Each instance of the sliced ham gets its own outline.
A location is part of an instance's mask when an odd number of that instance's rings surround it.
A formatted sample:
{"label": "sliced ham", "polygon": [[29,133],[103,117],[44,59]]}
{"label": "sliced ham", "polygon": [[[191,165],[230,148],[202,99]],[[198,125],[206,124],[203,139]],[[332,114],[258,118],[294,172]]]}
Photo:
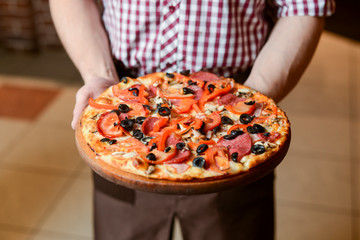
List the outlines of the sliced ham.
{"label": "sliced ham", "polygon": [[256,105],[255,104],[255,109],[253,115],[254,113],[255,117],[259,117],[261,114],[263,106],[263,103],[255,103]]}
{"label": "sliced ham", "polygon": [[220,97],[217,101],[219,105],[229,105],[233,106],[237,104],[239,102],[244,101],[247,99],[240,98],[231,93],[228,93]]}
{"label": "sliced ham", "polygon": [[178,142],[182,142],[180,137],[174,134],[171,134],[166,140],[166,146],[175,146]]}
{"label": "sliced ham", "polygon": [[256,142],[259,141],[266,139],[262,136],[260,135],[262,134],[250,134],[250,136],[252,140],[252,142]]}
{"label": "sliced ham", "polygon": [[120,121],[125,120],[126,118],[130,118],[129,117],[128,113],[120,113],[119,117]]}
{"label": "sliced ham", "polygon": [[169,100],[172,104],[176,106],[180,104],[181,100],[182,99],[169,99]]}
{"label": "sliced ham", "polygon": [[166,164],[173,168],[176,172],[177,173],[181,174],[182,173],[186,171],[190,166],[188,164],[182,163],[179,163],[175,164]]}
{"label": "sliced ham", "polygon": [[153,86],[150,86],[149,89],[148,94],[149,92],[148,98],[153,98],[157,96],[157,87]]}
{"label": "sliced ham", "polygon": [[268,141],[273,143],[273,142],[277,141],[276,140],[280,135],[280,133],[276,132],[272,132],[268,134],[270,135],[268,136],[264,136],[264,133],[262,133],[256,134],[258,139]]}
{"label": "sliced ham", "polygon": [[244,156],[250,153],[252,145],[252,140],[249,134],[245,133],[241,135],[240,135],[235,138],[231,140],[220,139],[217,145],[226,147],[229,149],[229,153],[230,155],[235,152],[239,153],[238,154],[238,160],[239,160]]}
{"label": "sliced ham", "polygon": [[203,93],[204,92],[202,88],[196,85],[191,85],[187,87],[195,92],[193,92],[194,98],[194,100],[199,100],[201,97]]}
{"label": "sliced ham", "polygon": [[150,133],[154,127],[155,123],[160,119],[156,117],[151,117],[147,119],[146,119],[142,125],[141,130],[142,128],[142,132],[146,135],[148,135],[149,131]]}
{"label": "sliced ham", "polygon": [[197,72],[193,74],[191,74],[190,78],[195,78],[200,80],[207,81],[207,82],[219,80],[220,78],[216,75],[212,73],[208,72],[198,71],[200,72]]}
{"label": "sliced ham", "polygon": [[[181,163],[185,161],[190,157],[191,153],[189,150],[177,150],[177,151],[176,155],[170,160],[165,162],[169,164],[172,163]],[[181,139],[181,138],[174,134],[172,134],[167,138],[166,142],[166,146],[168,146],[175,147],[177,143],[182,142]]]}
{"label": "sliced ham", "polygon": [[167,164],[176,163],[181,163],[187,161],[191,154],[192,153],[188,150],[178,150],[175,156],[170,160],[166,162]]}

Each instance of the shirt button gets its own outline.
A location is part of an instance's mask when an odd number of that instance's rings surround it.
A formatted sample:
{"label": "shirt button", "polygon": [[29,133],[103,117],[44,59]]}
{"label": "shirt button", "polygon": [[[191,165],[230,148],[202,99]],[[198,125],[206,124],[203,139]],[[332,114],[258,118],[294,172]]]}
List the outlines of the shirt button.
{"label": "shirt button", "polygon": [[174,6],[169,6],[169,11],[173,13],[176,9],[175,8]]}

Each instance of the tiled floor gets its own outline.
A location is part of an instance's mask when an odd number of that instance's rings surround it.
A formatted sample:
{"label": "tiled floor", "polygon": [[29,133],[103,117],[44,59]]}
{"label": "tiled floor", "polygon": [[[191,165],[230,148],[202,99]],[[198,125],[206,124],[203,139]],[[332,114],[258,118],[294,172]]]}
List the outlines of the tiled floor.
{"label": "tiled floor", "polygon": [[[29,239],[33,240],[60,239],[80,240],[92,239],[91,179],[89,170],[78,156],[70,123],[76,90],[82,84],[79,75],[63,52],[50,51],[38,56],[11,54],[0,52],[0,100],[3,96],[3,90],[26,89],[27,93],[39,99],[39,91],[51,93],[40,108],[39,103],[22,100],[17,116],[1,111],[11,105],[5,100],[0,101],[0,193],[0,240],[16,240]],[[360,156],[359,152],[360,142],[360,44],[326,32],[322,38],[314,59],[297,88],[280,104],[288,114],[292,124],[292,145],[287,157],[277,169],[276,191],[277,205],[277,239],[360,240]],[[37,112],[29,117],[20,117],[28,111],[37,109]],[[181,239],[178,225],[176,225],[174,239]]]}

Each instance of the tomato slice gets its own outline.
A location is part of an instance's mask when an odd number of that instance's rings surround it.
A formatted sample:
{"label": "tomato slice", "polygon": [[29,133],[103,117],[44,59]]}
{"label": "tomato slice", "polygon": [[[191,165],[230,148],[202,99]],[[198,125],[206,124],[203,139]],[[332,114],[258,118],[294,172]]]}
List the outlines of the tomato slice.
{"label": "tomato slice", "polygon": [[138,116],[146,117],[149,113],[149,112],[143,105],[143,104],[135,102],[128,102],[124,103],[126,104],[130,107],[130,111],[128,113],[129,117],[140,117]]}
{"label": "tomato slice", "polygon": [[127,138],[126,140],[118,141],[117,144],[114,144],[107,147],[107,149],[112,149],[116,151],[125,152],[136,152],[140,155],[138,156],[145,156],[149,151],[148,147],[138,140],[134,138]]}
{"label": "tomato slice", "polygon": [[218,169],[222,171],[226,170],[230,168],[229,158],[228,157],[224,152],[219,152],[222,154],[218,156],[215,156],[215,164],[218,168]]}
{"label": "tomato slice", "polygon": [[[138,102],[144,104],[148,104],[148,101],[145,96],[146,95],[145,91],[145,87],[144,85],[136,84],[126,89],[119,89],[121,88],[117,85],[114,85],[112,88],[113,95],[120,99],[127,101],[131,101]],[[135,90],[130,90],[130,89],[134,89]]]}
{"label": "tomato slice", "polygon": [[94,98],[90,98],[88,101],[89,105],[92,107],[99,109],[105,109],[110,110],[117,109],[117,106],[110,105],[97,103],[92,99]]}
{"label": "tomato slice", "polygon": [[192,107],[196,113],[202,114],[203,112],[200,108],[195,102],[192,106]]}
{"label": "tomato slice", "polygon": [[249,114],[249,115],[253,113],[255,109],[255,104],[251,105],[246,105],[244,101],[238,103],[234,106],[229,105],[225,106],[226,109],[232,113],[240,115],[243,114]]}
{"label": "tomato slice", "polygon": [[237,125],[233,125],[232,128],[231,126],[227,132],[227,134],[231,134],[231,131],[239,129],[245,130],[249,124],[235,124]]}
{"label": "tomato slice", "polygon": [[201,140],[197,143],[191,142],[188,143],[189,146],[192,150],[196,150],[198,146],[202,145],[200,144],[214,145],[217,143],[213,140]]}
{"label": "tomato slice", "polygon": [[122,136],[124,132],[124,130],[120,125],[120,120],[118,115],[114,112],[104,112],[100,117],[97,123],[97,127],[100,134],[105,137],[108,138],[114,138]]}
{"label": "tomato slice", "polygon": [[196,118],[194,122],[190,124],[190,127],[192,127],[196,130],[197,130],[201,129],[204,123],[201,119],[197,118]]}
{"label": "tomato slice", "polygon": [[163,128],[161,132],[152,133],[151,135],[155,136],[155,138],[151,139],[149,143],[149,147],[150,145],[151,147],[154,142],[157,146],[157,149],[161,151],[164,151],[166,147],[166,141],[169,136],[176,130],[176,126],[168,126],[170,127]]}
{"label": "tomato slice", "polygon": [[[212,81],[207,83],[206,83],[204,92],[199,100],[199,107],[201,107],[202,108],[205,103],[210,100],[213,99],[218,96],[223,95],[231,91],[232,87],[230,81],[228,80],[223,79],[221,80]],[[213,87],[209,86],[211,85],[215,86]],[[208,89],[212,89],[211,91]]]}
{"label": "tomato slice", "polygon": [[188,77],[183,75],[179,73],[172,73],[176,76],[175,77],[176,80],[185,84],[189,84],[189,80],[190,80],[194,83],[196,83],[196,85],[202,88],[204,85],[205,84],[204,81],[195,77]]}
{"label": "tomato slice", "polygon": [[168,118],[162,118],[152,117],[148,117],[142,124],[141,129],[143,133],[147,135],[150,134],[155,133],[160,131],[160,129],[168,123]]}
{"label": "tomato slice", "polygon": [[192,94],[187,94],[175,93],[171,93],[163,91],[160,92],[160,97],[168,99],[190,99],[196,97]]}
{"label": "tomato slice", "polygon": [[166,146],[166,141],[169,136],[173,133],[176,128],[174,127],[167,127],[169,128],[164,128],[159,140],[157,147],[158,150],[163,151],[165,150]]}
{"label": "tomato slice", "polygon": [[218,112],[214,112],[209,115],[208,114],[206,121],[205,119],[205,124],[204,131],[205,133],[213,129],[217,126],[221,124],[221,117]]}
{"label": "tomato slice", "polygon": [[150,102],[146,99],[146,95],[147,96],[149,95],[144,85],[141,85],[139,89],[139,99],[140,103],[144,104],[148,104]]}
{"label": "tomato slice", "polygon": [[154,161],[148,160],[146,157],[146,161],[149,163],[156,164],[161,164],[172,159],[176,154],[177,151],[175,147],[173,147],[167,152],[161,151],[156,149],[150,152],[153,153],[156,157],[156,161]]}
{"label": "tomato slice", "polygon": [[225,170],[229,169],[230,166],[227,147],[223,146],[217,146],[215,145],[208,149],[206,153],[206,167],[214,171],[221,172]]}
{"label": "tomato slice", "polygon": [[176,105],[172,105],[174,106],[174,111],[179,114],[184,113],[185,113],[189,112],[193,104],[196,104],[197,101],[193,99],[181,99]]}
{"label": "tomato slice", "polygon": [[160,129],[168,123],[168,118],[159,118],[158,121],[156,121],[152,130],[153,132],[157,132],[161,130]]}

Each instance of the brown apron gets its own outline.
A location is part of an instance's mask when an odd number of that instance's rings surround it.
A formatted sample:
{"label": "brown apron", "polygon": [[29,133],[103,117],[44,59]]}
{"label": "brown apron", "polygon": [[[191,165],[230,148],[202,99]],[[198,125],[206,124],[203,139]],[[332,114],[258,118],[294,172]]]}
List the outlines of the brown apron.
{"label": "brown apron", "polygon": [[251,240],[256,239],[263,240],[273,239],[274,229],[273,172],[262,179],[243,187],[217,193],[188,196],[166,195],[136,191],[120,186],[108,181],[94,173],[94,215],[95,239],[100,240],[143,240],[166,240],[170,239],[174,215],[179,219],[184,240],[218,240],[241,239]]}

